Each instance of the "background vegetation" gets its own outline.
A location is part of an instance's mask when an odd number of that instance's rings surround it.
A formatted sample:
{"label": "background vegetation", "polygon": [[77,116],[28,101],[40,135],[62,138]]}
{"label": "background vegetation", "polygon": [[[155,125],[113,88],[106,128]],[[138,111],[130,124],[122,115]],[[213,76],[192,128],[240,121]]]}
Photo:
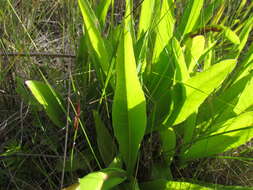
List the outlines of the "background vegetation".
{"label": "background vegetation", "polygon": [[[105,80],[100,80],[102,75],[98,74],[96,66],[92,64],[79,64],[86,61],[92,63],[88,58],[89,51],[83,45],[85,40],[82,36],[83,32],[83,19],[77,1],[66,0],[52,1],[48,0],[40,1],[24,0],[16,1],[6,0],[0,2],[0,113],[0,189],[55,189],[75,183],[77,179],[91,172],[96,171],[108,165],[112,158],[105,152],[100,152],[98,145],[106,143],[97,141],[97,130],[103,131],[104,127],[97,129],[96,127],[103,125],[107,126],[108,131],[103,132],[109,136],[113,133],[111,117],[111,108],[113,97],[112,91],[104,91]],[[220,155],[189,162],[187,167],[180,167],[176,164],[172,163],[173,179],[178,180],[197,180],[215,184],[253,186],[252,146],[250,141],[247,144]],[[67,111],[69,127],[61,128],[57,127],[58,122],[67,123],[64,119],[60,121],[48,116],[44,110],[25,85],[25,81],[30,80],[45,81],[45,79],[68,102]],[[240,21],[244,24],[251,14],[253,4],[249,1],[241,1],[232,0],[224,2],[211,12],[217,15],[211,20],[220,24],[217,13],[221,12],[220,19],[239,34],[241,30]],[[147,135],[142,142],[141,153],[137,177],[140,182],[144,182],[150,177],[145,175],[150,173],[150,165],[162,157],[149,157],[160,153],[155,151],[161,149],[160,135],[154,132],[151,138]],[[125,9],[124,1],[115,1],[114,13],[110,10],[101,36],[107,36],[110,27],[121,23]],[[216,49],[215,61],[230,51],[230,43],[226,41]],[[135,1],[133,15],[135,19],[137,28],[142,2]],[[179,20],[186,1],[177,1],[176,6],[176,13],[175,18]],[[252,31],[240,55],[247,53],[252,40]],[[106,39],[117,45],[116,35]],[[99,5],[97,1],[90,2],[94,9]],[[112,148],[117,145],[116,141],[108,145]],[[146,98],[150,95],[145,90]],[[210,32],[217,29],[211,27]],[[201,113],[206,113],[204,107]],[[89,150],[92,146],[94,152]],[[226,37],[220,37],[221,41]],[[245,57],[240,57],[241,61]]]}

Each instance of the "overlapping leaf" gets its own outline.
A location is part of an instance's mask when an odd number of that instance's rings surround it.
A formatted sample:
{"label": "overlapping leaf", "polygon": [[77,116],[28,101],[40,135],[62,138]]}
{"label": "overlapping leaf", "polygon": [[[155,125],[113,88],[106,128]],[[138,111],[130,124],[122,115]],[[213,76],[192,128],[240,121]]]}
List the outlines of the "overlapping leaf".
{"label": "overlapping leaf", "polygon": [[190,115],[198,109],[198,108],[214,89],[218,88],[224,80],[233,69],[236,63],[236,60],[224,60],[214,65],[205,71],[200,73],[189,79],[183,83],[176,84],[174,88],[175,108],[172,114],[167,122],[175,125],[180,123],[186,119]]}
{"label": "overlapping leaf", "polygon": [[202,137],[191,145],[190,148],[180,155],[180,158],[184,161],[191,160],[199,158],[211,156],[220,153],[224,152],[232,148],[236,148],[241,145],[249,141],[253,136],[253,112],[247,112],[228,120],[224,123],[220,125],[214,126],[210,129],[211,133],[209,133],[207,137]]}
{"label": "overlapping leaf", "polygon": [[101,35],[100,27],[99,22],[95,14],[90,5],[89,1],[85,0],[78,0],[79,6],[81,10],[85,26],[91,44],[95,54],[96,54],[98,61],[99,59],[100,66],[106,75],[109,69],[109,56],[108,56],[106,47],[103,39]]}

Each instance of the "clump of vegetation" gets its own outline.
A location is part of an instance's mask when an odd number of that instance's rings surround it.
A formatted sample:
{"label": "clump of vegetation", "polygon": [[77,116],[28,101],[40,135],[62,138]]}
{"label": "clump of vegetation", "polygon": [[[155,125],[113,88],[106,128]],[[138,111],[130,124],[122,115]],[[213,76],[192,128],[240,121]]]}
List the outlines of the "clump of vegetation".
{"label": "clump of vegetation", "polygon": [[[231,180],[212,179],[210,172],[217,162],[221,164],[227,160],[237,160],[237,162],[245,162],[252,168],[251,159],[244,156],[250,153],[250,149],[242,146],[250,142],[253,135],[252,82],[253,45],[250,36],[253,25],[252,9],[253,3],[245,1],[233,1],[233,6],[229,6],[231,1],[215,0],[211,1],[193,0],[178,2],[171,0],[145,0],[134,4],[132,0],[126,0],[121,4],[124,9],[121,20],[113,18],[119,5],[119,1],[105,0],[97,2],[85,0],[77,1],[83,17],[84,26],[74,68],[77,74],[73,75],[71,66],[67,67],[68,81],[59,87],[46,76],[46,72],[38,67],[34,67],[44,81],[26,80],[25,83],[31,93],[30,95],[23,84],[19,83],[18,92],[26,98],[28,103],[33,105],[34,113],[40,122],[43,130],[54,125],[59,127],[59,135],[66,137],[59,142],[66,145],[61,150],[63,157],[56,167],[62,171],[58,176],[63,186],[64,179],[69,178],[68,183],[80,177],[78,182],[66,189],[94,190],[99,189],[162,189],[251,189],[250,183],[244,184]],[[37,112],[42,107],[51,121],[43,122]],[[50,146],[52,152],[58,153],[58,142],[44,142]],[[78,176],[70,176],[79,169]]]}

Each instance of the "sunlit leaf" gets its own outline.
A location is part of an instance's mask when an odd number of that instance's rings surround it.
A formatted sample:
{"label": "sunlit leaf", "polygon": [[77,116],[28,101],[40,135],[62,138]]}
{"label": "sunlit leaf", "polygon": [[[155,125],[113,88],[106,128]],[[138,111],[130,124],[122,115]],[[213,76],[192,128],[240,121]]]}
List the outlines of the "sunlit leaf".
{"label": "sunlit leaf", "polygon": [[180,43],[175,39],[177,38],[172,38],[171,42],[172,46],[172,48],[175,64],[175,77],[176,81],[185,81],[190,78],[189,77],[187,66],[186,64],[184,55],[182,50],[180,46]]}
{"label": "sunlit leaf", "polygon": [[240,43],[240,40],[236,33],[231,30],[230,28],[223,26],[221,26],[223,30],[224,37],[226,38],[233,43],[237,45],[241,44]]}
{"label": "sunlit leaf", "polygon": [[183,121],[194,112],[198,109],[198,108],[214,89],[218,88],[228,75],[232,71],[236,64],[236,60],[224,60],[212,66],[205,71],[197,74],[183,83],[176,84],[173,91],[174,95],[174,103],[175,107],[173,113],[167,121],[167,123],[173,123],[173,125],[179,124]]}
{"label": "sunlit leaf", "polygon": [[26,84],[38,102],[42,105],[45,110],[47,114],[54,124],[60,127],[64,127],[66,121],[64,121],[65,115],[65,111],[63,108],[62,99],[59,95],[58,93],[57,93],[50,87],[46,84],[42,83],[43,82],[28,80],[30,81],[26,81]]}
{"label": "sunlit leaf", "polygon": [[109,58],[107,52],[107,51],[103,38],[102,38],[100,29],[99,22],[95,14],[90,5],[89,1],[85,0],[78,0],[79,6],[81,10],[85,26],[86,30],[89,37],[90,42],[99,61],[102,69],[105,74],[108,72],[109,68]]}
{"label": "sunlit leaf", "polygon": [[96,11],[97,13],[98,18],[100,22],[101,26],[104,26],[106,19],[106,15],[107,17],[108,9],[110,8],[111,2],[113,5],[114,0],[100,0]]}
{"label": "sunlit leaf", "polygon": [[108,169],[99,170],[101,171],[91,173],[87,175],[80,179],[79,180],[80,185],[79,189],[82,190],[109,190],[119,184],[126,180],[126,173],[124,170],[117,168],[106,168]]}
{"label": "sunlit leaf", "polygon": [[156,36],[154,48],[153,57],[153,63],[156,63],[161,53],[172,37],[173,36],[175,20],[174,19],[173,8],[174,10],[173,4],[174,6],[174,1],[172,0],[165,0],[167,1],[162,1],[160,16],[156,27]]}
{"label": "sunlit leaf", "polygon": [[[141,9],[140,20],[139,18],[138,39],[139,39],[150,29],[152,18],[153,18],[155,2],[157,0],[144,0],[142,3]],[[148,10],[150,11],[147,11]]]}
{"label": "sunlit leaf", "polygon": [[186,60],[188,68],[188,71],[191,73],[193,70],[195,66],[200,65],[200,63],[198,61],[200,57],[204,52],[205,44],[205,37],[202,35],[198,35],[193,38],[189,39],[189,40],[186,45]]}
{"label": "sunlit leaf", "polygon": [[184,35],[192,31],[193,27],[194,28],[197,21],[201,12],[201,10],[203,6],[204,0],[189,0],[187,3],[185,10],[184,10],[182,18],[180,20],[179,27],[178,25],[177,32],[177,36],[175,36],[179,39],[181,39],[185,36]]}
{"label": "sunlit leaf", "polygon": [[[116,88],[113,103],[112,111],[112,115],[113,127],[115,135],[119,144],[119,149],[122,155],[124,162],[126,163],[127,171],[129,175],[133,173],[136,162],[138,152],[142,138],[143,138],[146,126],[146,108],[145,97],[137,75],[135,59],[133,48],[131,32],[131,18],[126,16],[125,21],[124,31],[120,42],[118,51],[117,55],[116,76]],[[130,1],[128,0],[126,4],[127,9],[125,15],[131,14]]]}

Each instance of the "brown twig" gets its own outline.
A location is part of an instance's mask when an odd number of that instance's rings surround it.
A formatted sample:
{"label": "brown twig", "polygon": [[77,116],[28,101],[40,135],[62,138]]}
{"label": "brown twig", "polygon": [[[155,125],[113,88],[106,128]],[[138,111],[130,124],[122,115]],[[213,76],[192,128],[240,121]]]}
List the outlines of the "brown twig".
{"label": "brown twig", "polygon": [[72,59],[76,58],[76,56],[72,54],[62,54],[58,53],[42,52],[27,52],[29,53],[21,52],[0,52],[0,56],[4,56],[21,57],[41,57],[39,56],[48,57],[57,57],[68,58],[72,58]]}

